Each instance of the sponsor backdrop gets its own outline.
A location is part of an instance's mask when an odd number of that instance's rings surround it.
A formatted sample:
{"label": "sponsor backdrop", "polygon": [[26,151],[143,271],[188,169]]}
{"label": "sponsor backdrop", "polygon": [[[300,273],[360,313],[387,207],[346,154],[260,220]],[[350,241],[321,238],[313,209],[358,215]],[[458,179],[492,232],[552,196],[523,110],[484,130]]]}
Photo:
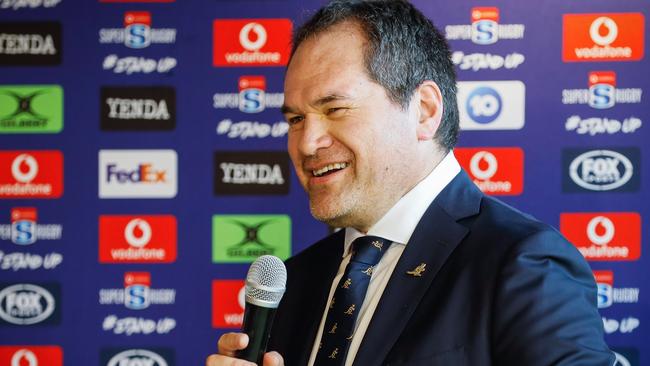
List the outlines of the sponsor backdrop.
{"label": "sponsor backdrop", "polygon": [[[260,254],[273,254],[285,259],[328,233],[328,228],[311,218],[305,196],[291,168],[285,146],[288,127],[281,116],[283,72],[289,58],[291,32],[321,2],[289,0],[248,1],[116,0],[0,0],[0,365],[201,365],[222,332],[240,327],[243,310],[243,281],[249,264]],[[462,134],[456,156],[478,187],[558,228],[589,260],[598,283],[598,301],[608,342],[619,355],[619,365],[650,365],[650,303],[644,292],[650,291],[647,230],[650,213],[648,130],[650,111],[644,90],[650,90],[646,52],[648,3],[643,0],[571,2],[544,0],[532,4],[515,0],[443,2],[419,0],[414,2],[438,25],[452,45],[458,80]]]}

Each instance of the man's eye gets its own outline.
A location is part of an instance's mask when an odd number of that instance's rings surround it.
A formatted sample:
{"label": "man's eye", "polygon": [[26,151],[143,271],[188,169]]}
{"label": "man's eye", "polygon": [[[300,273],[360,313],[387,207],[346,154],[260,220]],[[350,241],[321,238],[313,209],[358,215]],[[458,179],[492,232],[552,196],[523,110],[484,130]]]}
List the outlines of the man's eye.
{"label": "man's eye", "polygon": [[288,123],[291,125],[293,125],[301,122],[304,118],[303,116],[296,116],[288,118]]}
{"label": "man's eye", "polygon": [[334,108],[330,108],[327,110],[327,114],[330,115],[337,113],[340,113],[346,110],[348,108],[340,107],[336,107]]}

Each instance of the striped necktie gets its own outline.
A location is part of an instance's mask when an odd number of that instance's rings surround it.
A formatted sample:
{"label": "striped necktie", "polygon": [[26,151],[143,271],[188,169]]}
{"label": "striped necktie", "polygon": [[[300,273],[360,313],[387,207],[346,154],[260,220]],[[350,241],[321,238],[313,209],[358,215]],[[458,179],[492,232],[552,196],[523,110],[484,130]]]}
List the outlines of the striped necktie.
{"label": "striped necktie", "polygon": [[374,236],[364,236],[354,240],[352,244],[352,255],[350,261],[346,267],[345,272],[338,284],[330,304],[319,346],[319,349],[314,366],[333,365],[343,365],[345,361],[354,330],[358,312],[363,303],[373,270],[390,244],[388,240]]}

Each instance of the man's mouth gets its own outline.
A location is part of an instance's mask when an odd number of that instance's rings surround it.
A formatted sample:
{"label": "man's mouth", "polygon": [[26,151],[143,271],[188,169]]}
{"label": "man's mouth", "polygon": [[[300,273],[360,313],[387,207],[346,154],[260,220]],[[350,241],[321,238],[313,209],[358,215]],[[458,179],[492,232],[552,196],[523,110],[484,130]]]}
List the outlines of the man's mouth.
{"label": "man's mouth", "polygon": [[324,176],[330,174],[348,167],[350,164],[346,162],[341,162],[343,163],[333,163],[316,170],[312,170],[312,172],[313,176],[318,177]]}

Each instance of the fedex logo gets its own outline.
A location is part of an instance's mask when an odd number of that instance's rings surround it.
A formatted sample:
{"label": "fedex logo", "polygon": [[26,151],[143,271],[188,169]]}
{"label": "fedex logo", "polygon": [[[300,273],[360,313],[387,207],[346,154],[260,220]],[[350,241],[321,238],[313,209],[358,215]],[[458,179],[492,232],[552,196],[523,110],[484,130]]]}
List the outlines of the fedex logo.
{"label": "fedex logo", "polygon": [[644,49],[644,15],[640,13],[597,13],[593,14],[563,14],[563,47],[562,56],[564,62],[572,62],[625,61],[637,61],[643,59]]}
{"label": "fedex logo", "polygon": [[634,104],[641,103],[643,89],[639,88],[617,88],[616,72],[610,71],[591,71],[588,76],[588,89],[564,89],[562,92],[562,103],[566,105],[581,104],[587,104],[591,107],[597,109],[606,109],[614,107],[616,103],[621,103]]}
{"label": "fedex logo", "polygon": [[510,147],[486,147],[484,148],[458,148],[454,149],[454,153],[460,164],[467,172],[474,183],[485,193],[491,195],[518,195],[522,193],[523,187],[524,154],[522,148]]}
{"label": "fedex logo", "polygon": [[101,215],[99,219],[99,263],[170,263],[176,260],[177,253],[177,225],[176,218],[172,215],[144,215],[140,216],[120,215]]}
{"label": "fedex logo", "polygon": [[176,29],[168,28],[152,28],[152,17],[149,11],[130,11],[125,13],[123,20],[123,24],[124,28],[102,28],[99,32],[99,42],[103,44],[123,44],[129,48],[140,49],[148,47],[151,44],[171,44],[175,43],[176,37]]}
{"label": "fedex logo", "polygon": [[266,77],[257,75],[247,75],[239,77],[238,83],[239,93],[215,93],[213,96],[213,107],[216,109],[238,109],[245,113],[258,113],[263,111],[266,107],[273,108],[279,108],[282,106],[284,99],[283,93],[266,93]]}
{"label": "fedex logo", "polygon": [[245,66],[282,66],[287,65],[291,48],[292,23],[290,19],[220,19],[213,22],[213,63],[214,67]]}
{"label": "fedex logo", "polygon": [[449,25],[445,27],[446,38],[449,40],[471,40],[473,43],[481,45],[488,45],[496,43],[500,39],[522,39],[524,36],[525,26],[522,24],[499,24],[500,13],[498,7],[475,7],[471,9],[471,25]]}
{"label": "fedex logo", "polygon": [[172,198],[176,196],[177,190],[177,153],[173,150],[99,150],[99,198]]}
{"label": "fedex logo", "polygon": [[597,300],[598,308],[606,308],[615,303],[637,303],[639,298],[639,288],[618,288],[614,287],[614,275],[613,271],[607,270],[599,270],[593,272],[597,285]]}
{"label": "fedex logo", "polygon": [[461,130],[515,130],[523,128],[525,121],[525,85],[520,81],[483,81],[479,82],[469,81],[458,81],[458,104]]}
{"label": "fedex logo", "polygon": [[63,366],[63,352],[61,347],[52,345],[44,346],[22,345],[16,346],[0,346],[0,364],[8,366],[37,366],[41,365],[54,366]]}
{"label": "fedex logo", "polygon": [[244,280],[214,280],[212,283],[212,324],[213,328],[228,328],[237,329],[241,328],[243,320],[245,304],[245,284]]}
{"label": "fedex logo", "polygon": [[567,239],[574,244],[586,259],[592,261],[623,261],[638,260],[641,253],[641,218],[639,214],[634,212],[603,212],[599,213],[561,213],[560,218],[560,230]]}
{"label": "fedex logo", "polygon": [[61,196],[63,192],[63,154],[59,151],[0,151],[0,199],[4,198],[8,199],[25,198],[57,198]]}

